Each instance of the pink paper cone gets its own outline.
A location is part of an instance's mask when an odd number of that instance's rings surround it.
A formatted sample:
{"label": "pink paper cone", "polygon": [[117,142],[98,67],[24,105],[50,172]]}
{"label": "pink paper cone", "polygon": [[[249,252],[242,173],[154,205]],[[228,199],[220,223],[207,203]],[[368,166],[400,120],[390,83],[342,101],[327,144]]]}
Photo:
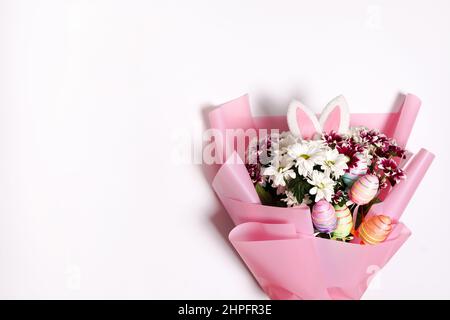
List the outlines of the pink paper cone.
{"label": "pink paper cone", "polygon": [[208,114],[211,128],[221,131],[222,139],[215,140],[216,148],[222,150],[222,163],[229,158],[228,156],[232,154],[232,150],[238,152],[241,159],[245,159],[244,154],[245,150],[237,150],[234,139],[227,139],[227,130],[231,129],[235,129],[236,138],[241,140],[245,136],[246,130],[255,128],[250,108],[248,95],[244,95],[236,99],[230,101],[219,106]]}
{"label": "pink paper cone", "polygon": [[414,95],[410,94],[406,94],[403,105],[399,113],[397,123],[394,131],[392,136],[401,147],[406,147],[407,143],[418,113],[421,103],[420,99]]}
{"label": "pink paper cone", "polygon": [[235,152],[222,166],[217,173],[212,183],[213,188],[220,198],[228,199],[232,199],[247,203],[254,203],[259,204],[260,200],[243,162]]}
{"label": "pink paper cone", "polygon": [[261,205],[257,194],[244,164],[235,153],[220,169],[212,183],[214,189],[235,224],[254,221],[269,223],[291,223],[297,228],[297,232],[301,232],[307,234],[314,234],[309,207],[305,206],[300,206],[293,208],[284,208]]}
{"label": "pink paper cone", "polygon": [[265,292],[273,299],[359,299],[366,290],[374,271],[381,269],[395,253],[410,235],[410,231],[402,224],[396,225],[389,238],[384,242],[375,246],[354,244],[347,243],[297,234],[293,225],[285,224],[244,223],[234,228],[229,235],[229,239]]}
{"label": "pink paper cone", "polygon": [[[229,235],[230,240],[265,292],[273,299],[359,299],[366,289],[373,270],[382,268],[410,235],[410,231],[402,224],[398,222],[386,242],[376,245],[361,245],[357,243],[347,243],[314,237],[310,211],[308,206],[300,206],[292,208],[281,208],[262,205],[242,160],[246,155],[233,153],[222,166],[213,182],[213,187],[236,226]],[[220,106],[210,114],[211,127],[223,131],[230,129],[276,129],[280,131],[288,130],[286,116],[252,117],[247,95]],[[407,95],[402,108],[397,113],[375,114],[352,114],[350,118],[350,126],[362,126],[379,130],[388,136],[396,138],[400,145],[405,146],[420,106],[420,100],[412,95]],[[432,154],[422,150],[411,159],[405,170],[408,178],[393,189],[384,202],[373,207],[370,214],[387,213],[397,222],[433,159]],[[224,140],[216,142],[236,151],[234,144]],[[306,132],[314,128],[305,128]]]}

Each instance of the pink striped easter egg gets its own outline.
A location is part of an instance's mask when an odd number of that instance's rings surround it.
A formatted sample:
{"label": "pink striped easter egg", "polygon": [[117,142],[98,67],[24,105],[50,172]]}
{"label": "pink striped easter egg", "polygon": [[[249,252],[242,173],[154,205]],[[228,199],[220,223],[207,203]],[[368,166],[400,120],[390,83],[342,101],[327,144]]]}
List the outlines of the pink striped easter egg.
{"label": "pink striped easter egg", "polygon": [[377,176],[370,174],[366,174],[357,180],[353,185],[350,190],[349,195],[350,200],[355,203],[359,205],[363,205],[369,203],[376,195],[378,191],[379,185],[379,181]]}
{"label": "pink striped easter egg", "polygon": [[335,210],[331,204],[326,201],[323,199],[314,204],[312,211],[312,221],[316,229],[320,232],[329,233],[335,230],[337,225],[337,218]]}

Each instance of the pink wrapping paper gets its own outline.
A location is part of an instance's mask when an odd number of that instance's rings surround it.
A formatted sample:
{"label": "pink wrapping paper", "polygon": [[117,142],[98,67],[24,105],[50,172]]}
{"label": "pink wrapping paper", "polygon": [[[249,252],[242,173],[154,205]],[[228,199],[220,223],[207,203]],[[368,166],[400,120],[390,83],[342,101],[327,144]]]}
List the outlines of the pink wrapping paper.
{"label": "pink wrapping paper", "polygon": [[435,156],[430,152],[424,149],[422,149],[411,158],[404,169],[406,176],[406,181],[403,181],[394,187],[386,196],[383,202],[373,205],[370,210],[366,218],[370,217],[377,214],[382,214],[390,216],[394,222],[398,221],[405,210],[408,204],[431,164]]}
{"label": "pink wrapping paper", "polygon": [[260,285],[270,298],[275,299],[359,299],[365,291],[374,272],[384,266],[410,235],[410,231],[402,224],[398,224],[385,242],[374,246],[347,243],[309,236],[296,233],[295,227],[291,224],[268,224],[249,222],[237,226],[230,232],[229,239],[244,261]]}
{"label": "pink wrapping paper", "polygon": [[255,221],[267,223],[291,223],[295,226],[297,231],[307,234],[314,234],[309,207],[305,206],[300,206],[293,208],[284,208],[261,205],[260,201],[252,182],[249,177],[247,170],[241,159],[234,153],[223,166],[219,170],[214,179],[212,184],[214,189],[231,218],[236,225],[246,222],[251,222]]}
{"label": "pink wrapping paper", "polygon": [[[236,152],[234,143],[223,140],[218,143],[225,150],[235,150],[229,158],[224,150],[224,163],[216,175],[212,184],[215,191],[233,221],[237,226],[230,232],[229,239],[249,268],[265,292],[273,299],[359,299],[366,290],[372,267],[382,268],[409,236],[411,232],[403,224],[398,221],[431,163],[435,155],[423,149],[409,160],[405,169],[407,180],[403,181],[383,196],[385,201],[372,207],[369,215],[382,213],[391,216],[396,224],[394,230],[385,242],[373,246],[335,241],[315,237],[309,207],[282,208],[262,205],[252,183],[242,160],[244,155]],[[248,95],[246,95],[222,105],[210,113],[211,127],[224,132],[228,129],[276,129],[288,131],[286,116],[251,117]],[[398,112],[379,114],[351,114],[350,125],[367,127],[377,129],[396,140],[402,147],[406,145],[420,106],[420,100],[412,94],[405,95],[404,104]]]}

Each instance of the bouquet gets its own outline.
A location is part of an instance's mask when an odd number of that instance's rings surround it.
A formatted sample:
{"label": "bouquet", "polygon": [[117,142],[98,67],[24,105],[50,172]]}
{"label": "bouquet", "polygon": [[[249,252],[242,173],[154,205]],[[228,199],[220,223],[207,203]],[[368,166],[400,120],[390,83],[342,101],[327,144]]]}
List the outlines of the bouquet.
{"label": "bouquet", "polygon": [[413,95],[407,95],[399,112],[385,114],[350,114],[344,96],[339,96],[328,103],[319,117],[297,100],[288,105],[287,117],[251,117],[247,95],[225,104],[210,113],[211,126],[219,133],[215,138],[216,156],[224,161],[213,182],[213,188],[236,225],[229,235],[229,239],[266,293],[273,299],[358,299],[364,293],[374,270],[381,269],[411,234],[399,219],[433,159],[433,154],[423,149],[413,156],[405,147],[420,106],[420,100]]}
{"label": "bouquet", "polygon": [[[329,109],[340,108],[340,119],[347,119],[341,122],[334,120],[334,125],[339,132],[333,130],[321,131],[321,126],[313,115],[301,104],[295,101],[290,105],[288,122],[290,131],[272,134],[261,139],[255,137],[248,149],[246,160],[246,166],[262,204],[286,207],[308,205],[312,211],[313,224],[318,233],[326,233],[336,239],[351,240],[348,236],[356,223],[352,223],[352,218],[361,221],[361,214],[368,209],[357,212],[358,205],[362,205],[369,209],[372,204],[381,201],[375,196],[389,185],[393,186],[405,178],[405,174],[394,159],[405,159],[406,151],[393,140],[377,130],[360,127],[349,128],[349,116],[344,98],[340,96],[330,101],[323,114],[332,115]],[[317,130],[313,139],[303,139],[300,128],[296,121],[297,109],[301,110],[306,118]],[[333,119],[324,119],[324,123],[333,121]],[[302,120],[303,126],[306,120]]]}

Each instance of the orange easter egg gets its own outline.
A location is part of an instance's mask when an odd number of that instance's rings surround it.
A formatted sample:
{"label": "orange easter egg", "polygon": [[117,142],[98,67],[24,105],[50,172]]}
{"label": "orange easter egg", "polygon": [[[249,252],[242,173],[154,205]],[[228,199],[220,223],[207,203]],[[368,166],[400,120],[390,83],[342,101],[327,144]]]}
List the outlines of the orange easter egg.
{"label": "orange easter egg", "polygon": [[378,215],[372,217],[367,220],[363,221],[358,229],[359,236],[364,243],[374,245],[383,242],[388,236],[392,229],[392,221],[390,217],[383,215]]}

